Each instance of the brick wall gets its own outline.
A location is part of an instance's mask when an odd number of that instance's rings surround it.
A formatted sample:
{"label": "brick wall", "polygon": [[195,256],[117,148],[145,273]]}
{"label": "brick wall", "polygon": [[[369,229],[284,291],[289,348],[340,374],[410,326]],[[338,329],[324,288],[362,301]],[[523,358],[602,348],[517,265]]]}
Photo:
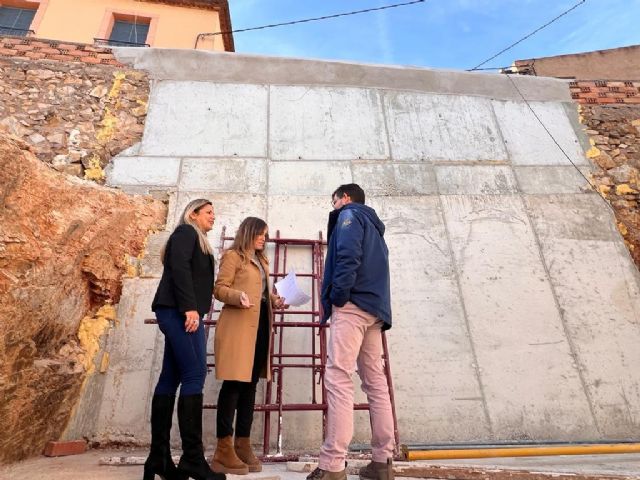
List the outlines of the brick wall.
{"label": "brick wall", "polygon": [[574,81],[569,84],[572,98],[580,104],[640,104],[640,81],[607,81],[603,80],[583,81]]}
{"label": "brick wall", "polygon": [[56,41],[36,38],[22,37],[0,36],[0,56],[15,58],[21,58],[33,60],[50,60],[66,62],[78,62],[88,64],[96,64],[123,67],[115,58],[110,48],[92,45]]}

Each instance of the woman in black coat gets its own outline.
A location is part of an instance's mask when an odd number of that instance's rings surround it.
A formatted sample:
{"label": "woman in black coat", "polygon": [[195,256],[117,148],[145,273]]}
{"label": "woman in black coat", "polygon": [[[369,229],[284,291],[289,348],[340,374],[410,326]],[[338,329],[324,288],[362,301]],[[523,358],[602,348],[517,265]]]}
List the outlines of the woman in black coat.
{"label": "woman in black coat", "polygon": [[[152,437],[150,453],[144,465],[144,480],[153,480],[156,474],[165,480],[184,480],[189,477],[198,480],[224,480],[225,475],[212,472],[204,457],[202,438],[202,424],[203,390],[206,373],[206,345],[204,328],[201,319],[210,309],[214,282],[214,256],[205,234],[213,228],[215,217],[212,203],[205,199],[196,199],[187,205],[178,225],[169,238],[161,254],[164,267],[162,277],[152,304],[160,329],[166,338],[162,370],[152,399],[151,426]],[[178,417],[183,453],[177,468],[172,462],[170,448],[170,433],[175,396],[179,385],[180,389],[178,404]]]}

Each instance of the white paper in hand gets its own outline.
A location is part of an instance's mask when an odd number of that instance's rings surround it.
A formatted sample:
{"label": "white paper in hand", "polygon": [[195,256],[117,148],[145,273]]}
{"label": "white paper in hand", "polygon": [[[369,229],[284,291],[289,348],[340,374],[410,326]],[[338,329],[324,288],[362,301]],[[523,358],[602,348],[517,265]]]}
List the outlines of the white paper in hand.
{"label": "white paper in hand", "polygon": [[300,306],[308,303],[311,298],[310,296],[300,290],[297,284],[295,272],[291,271],[284,278],[274,284],[279,295],[285,299],[285,303],[292,306]]}

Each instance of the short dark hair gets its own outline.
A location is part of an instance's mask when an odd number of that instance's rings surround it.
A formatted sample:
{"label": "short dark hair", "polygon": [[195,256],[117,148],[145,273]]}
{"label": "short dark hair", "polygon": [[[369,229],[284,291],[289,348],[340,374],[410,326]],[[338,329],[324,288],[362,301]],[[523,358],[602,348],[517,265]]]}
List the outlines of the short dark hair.
{"label": "short dark hair", "polygon": [[332,197],[337,196],[340,198],[345,195],[345,194],[349,196],[352,202],[361,204],[365,204],[365,192],[358,184],[352,183],[350,184],[345,184],[340,186],[333,192]]}

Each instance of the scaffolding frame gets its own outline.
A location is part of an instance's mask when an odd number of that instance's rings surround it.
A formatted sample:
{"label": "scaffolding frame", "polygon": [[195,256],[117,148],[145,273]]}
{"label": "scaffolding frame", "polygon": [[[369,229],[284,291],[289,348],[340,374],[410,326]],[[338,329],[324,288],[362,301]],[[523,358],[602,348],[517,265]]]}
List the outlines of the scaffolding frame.
{"label": "scaffolding frame", "polygon": [[[261,457],[263,461],[284,461],[297,459],[298,455],[284,455],[282,447],[283,441],[283,413],[295,411],[322,411],[322,427],[323,439],[326,435],[327,419],[327,400],[324,382],[327,354],[327,333],[330,323],[321,324],[322,312],[321,296],[324,265],[324,248],[326,244],[320,231],[317,239],[282,238],[278,229],[274,238],[267,239],[267,243],[274,245],[273,260],[274,267],[269,276],[274,282],[287,275],[287,264],[289,249],[303,247],[310,249],[312,272],[295,273],[297,277],[311,278],[311,308],[304,310],[285,309],[273,310],[270,349],[271,380],[264,382],[264,390],[263,403],[256,403],[254,411],[263,413],[263,451]],[[284,381],[286,369],[311,369],[311,401],[307,403],[284,403]],[[285,352],[283,339],[285,331],[290,328],[304,328],[311,329],[311,353],[297,353]],[[382,332],[384,370],[389,390],[392,410],[396,448],[395,454],[398,455],[400,445],[393,386],[386,335]],[[215,300],[203,320],[208,345],[211,329],[215,328],[220,309],[215,308]],[[277,415],[276,453],[271,453],[271,421],[274,411]],[[226,235],[226,226],[223,226],[220,239],[219,252],[223,253],[227,245],[234,238]],[[210,372],[215,366],[215,352],[207,352],[207,367]],[[286,317],[291,315],[301,315],[310,317],[308,321],[287,321]],[[369,403],[354,403],[354,411],[369,410]],[[216,404],[204,403],[204,409],[216,409]],[[144,322],[150,324],[157,323],[155,319],[149,319]],[[316,385],[320,385],[320,396],[319,400],[316,390]],[[271,290],[275,293],[275,287]]]}

